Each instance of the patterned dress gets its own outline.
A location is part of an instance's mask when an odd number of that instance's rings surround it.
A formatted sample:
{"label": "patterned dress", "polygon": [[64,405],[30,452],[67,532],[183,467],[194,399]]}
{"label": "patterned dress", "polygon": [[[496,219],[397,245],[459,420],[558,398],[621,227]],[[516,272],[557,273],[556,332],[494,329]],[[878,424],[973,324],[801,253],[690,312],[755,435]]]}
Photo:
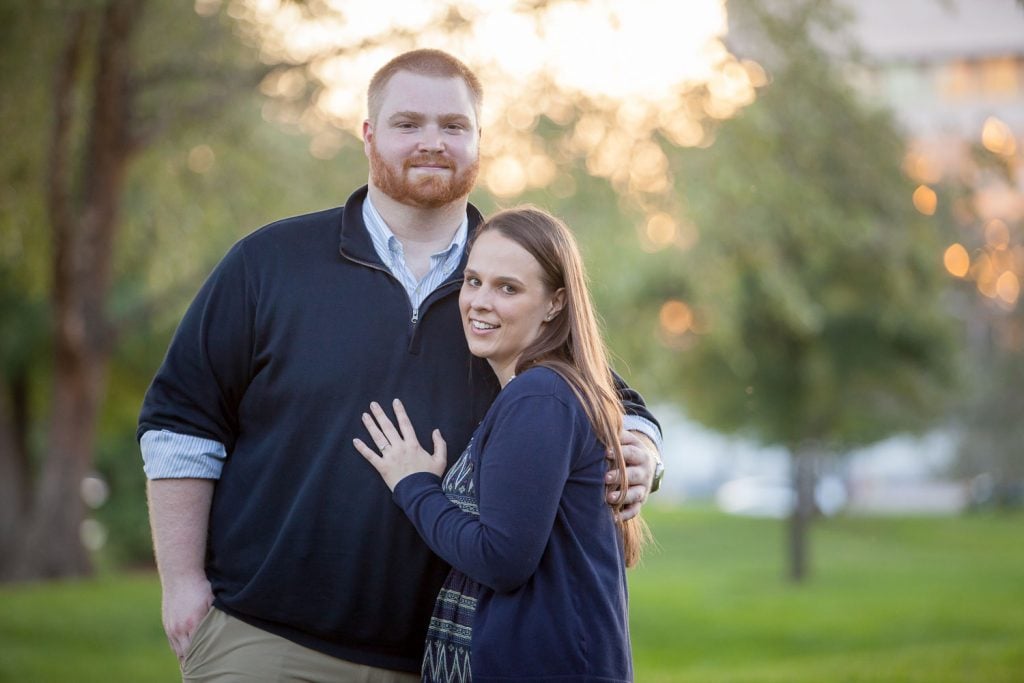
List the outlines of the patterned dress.
{"label": "patterned dress", "polygon": [[[472,630],[477,601],[482,589],[481,585],[454,567],[448,575],[437,597],[427,634],[425,652],[422,668],[422,681],[429,683],[469,683],[472,677],[470,659]],[[479,517],[479,511],[474,482],[475,462],[472,439],[456,463],[443,478],[442,489],[446,496],[463,511]]]}

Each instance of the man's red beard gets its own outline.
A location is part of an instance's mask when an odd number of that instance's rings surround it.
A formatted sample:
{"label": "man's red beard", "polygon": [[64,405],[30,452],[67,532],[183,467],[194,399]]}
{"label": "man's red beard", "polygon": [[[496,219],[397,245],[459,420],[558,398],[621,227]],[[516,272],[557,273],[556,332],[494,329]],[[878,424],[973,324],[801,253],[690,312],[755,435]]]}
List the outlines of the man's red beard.
{"label": "man's red beard", "polygon": [[[387,164],[380,154],[375,144],[371,142],[369,159],[371,177],[376,187],[393,199],[401,203],[422,208],[439,208],[453,202],[467,197],[475,184],[479,169],[479,161],[475,159],[471,165],[460,171],[453,161],[443,156],[434,154],[424,154],[405,159],[400,174]],[[415,180],[410,179],[410,169],[419,165],[441,166],[453,169],[451,174],[432,173]]]}

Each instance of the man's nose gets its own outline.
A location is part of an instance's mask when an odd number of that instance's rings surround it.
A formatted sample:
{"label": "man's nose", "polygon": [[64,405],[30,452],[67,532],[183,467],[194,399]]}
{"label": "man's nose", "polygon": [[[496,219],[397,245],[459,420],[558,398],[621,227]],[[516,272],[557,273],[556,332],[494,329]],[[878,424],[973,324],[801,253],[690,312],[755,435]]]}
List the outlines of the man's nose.
{"label": "man's nose", "polygon": [[445,150],[444,141],[439,128],[431,126],[424,127],[420,138],[418,147],[420,151],[429,152],[439,152]]}

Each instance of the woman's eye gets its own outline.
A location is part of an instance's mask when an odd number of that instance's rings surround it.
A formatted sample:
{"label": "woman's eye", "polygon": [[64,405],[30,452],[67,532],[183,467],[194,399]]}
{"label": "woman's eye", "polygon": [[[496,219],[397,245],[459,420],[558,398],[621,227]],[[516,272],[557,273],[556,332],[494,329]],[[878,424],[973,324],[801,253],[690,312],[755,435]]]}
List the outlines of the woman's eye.
{"label": "woman's eye", "polygon": [[516,294],[516,289],[512,286],[507,284],[502,286],[501,290],[506,294]]}

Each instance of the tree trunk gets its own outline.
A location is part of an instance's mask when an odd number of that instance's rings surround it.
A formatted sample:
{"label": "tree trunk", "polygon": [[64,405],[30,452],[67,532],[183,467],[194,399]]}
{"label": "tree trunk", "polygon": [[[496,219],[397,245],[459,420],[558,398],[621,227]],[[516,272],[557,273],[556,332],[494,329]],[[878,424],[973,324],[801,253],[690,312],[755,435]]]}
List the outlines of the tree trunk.
{"label": "tree trunk", "polygon": [[80,352],[71,352],[66,348],[58,353],[58,365],[55,369],[53,402],[47,455],[40,475],[24,546],[15,570],[15,579],[41,579],[88,575],[91,571],[90,558],[80,539],[80,529],[85,510],[80,491],[82,481],[91,466],[97,418],[107,361],[94,356],[91,361],[85,360]]}
{"label": "tree trunk", "polygon": [[[93,7],[70,16],[65,50],[56,76],[55,115],[48,183],[48,206],[53,234],[53,286],[51,303],[54,342],[53,397],[48,444],[29,523],[16,566],[16,578],[52,578],[90,574],[91,560],[79,537],[85,511],[79,486],[92,465],[97,420],[102,402],[112,346],[112,333],[106,307],[111,281],[114,239],[119,217],[118,207],[126,167],[134,148],[130,127],[129,46],[141,3],[136,0],[112,0],[101,7]],[[92,102],[86,133],[86,150],[75,188],[70,167],[74,148],[74,96],[81,73],[89,73],[92,80],[88,85]],[[94,42],[94,69],[82,69],[89,24],[94,20],[100,24]]]}
{"label": "tree trunk", "polygon": [[804,581],[810,576],[809,555],[809,532],[814,513],[815,464],[816,458],[813,449],[804,446],[790,448],[791,472],[791,480],[796,499],[790,515],[788,527],[788,579],[796,584]]}
{"label": "tree trunk", "polygon": [[10,378],[5,378],[0,389],[0,580],[10,577],[13,570],[12,561],[16,557],[17,543],[26,526],[29,507],[30,478],[27,436],[28,414],[28,379],[24,372]]}

